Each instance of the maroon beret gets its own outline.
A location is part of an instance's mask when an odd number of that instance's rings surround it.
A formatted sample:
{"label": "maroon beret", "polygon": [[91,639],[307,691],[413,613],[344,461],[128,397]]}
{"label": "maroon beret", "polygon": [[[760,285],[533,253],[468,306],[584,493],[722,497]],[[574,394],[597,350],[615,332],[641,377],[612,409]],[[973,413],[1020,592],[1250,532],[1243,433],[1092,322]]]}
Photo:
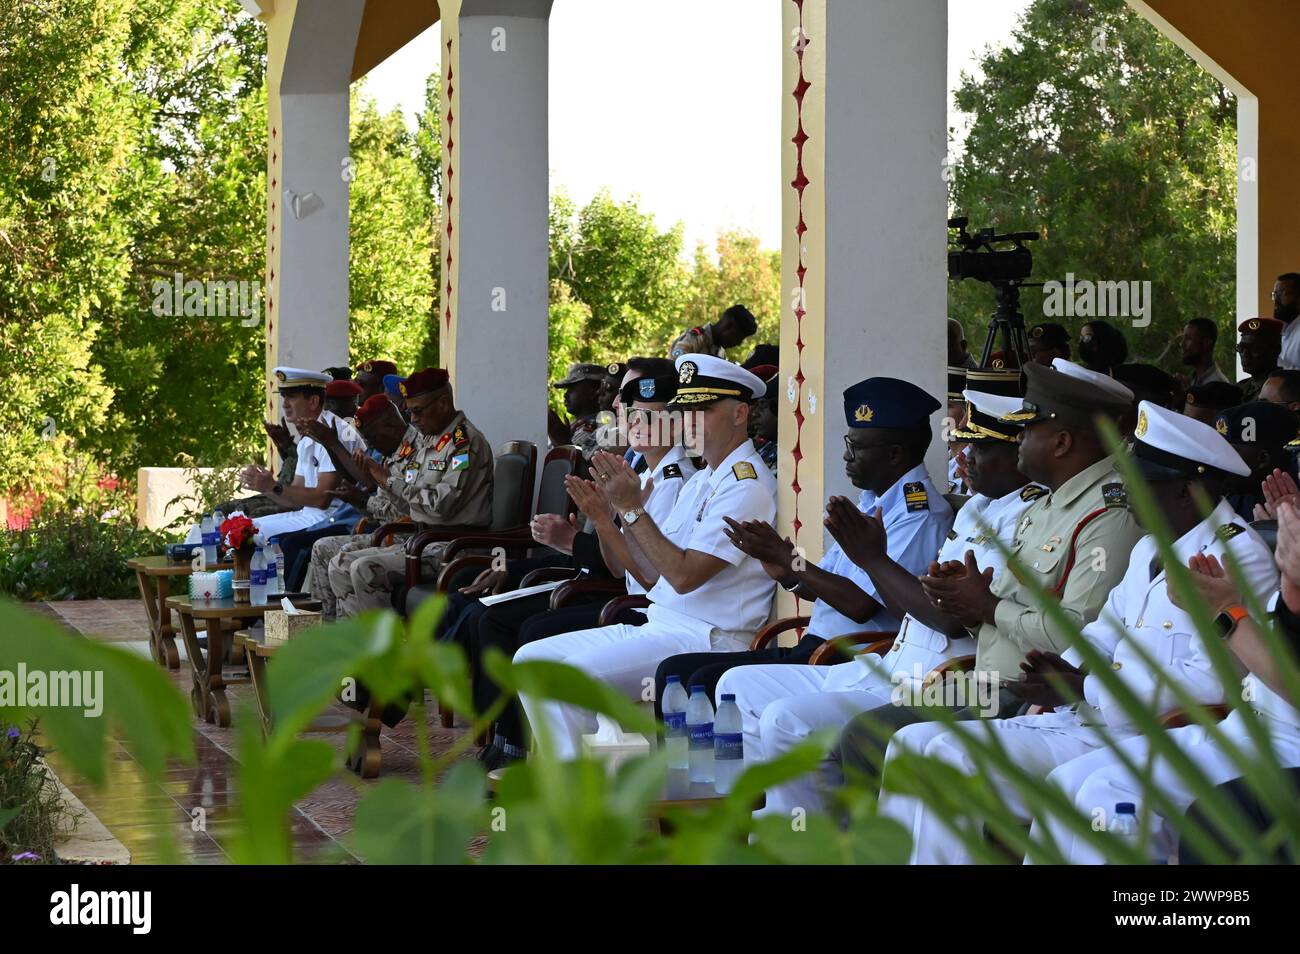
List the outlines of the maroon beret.
{"label": "maroon beret", "polygon": [[356,420],[359,425],[364,425],[375,419],[392,407],[392,403],[385,393],[374,395],[361,404],[356,413]]}
{"label": "maroon beret", "polygon": [[326,398],[352,397],[360,395],[363,391],[362,387],[353,381],[349,380],[336,380],[331,382],[325,387]]}
{"label": "maroon beret", "polygon": [[400,392],[404,398],[408,398],[436,391],[448,385],[449,381],[448,372],[440,368],[425,368],[413,374],[399,383]]}
{"label": "maroon beret", "polygon": [[398,374],[397,366],[392,362],[385,360],[369,360],[361,364],[358,369],[359,372],[365,372],[381,377],[391,374]]}

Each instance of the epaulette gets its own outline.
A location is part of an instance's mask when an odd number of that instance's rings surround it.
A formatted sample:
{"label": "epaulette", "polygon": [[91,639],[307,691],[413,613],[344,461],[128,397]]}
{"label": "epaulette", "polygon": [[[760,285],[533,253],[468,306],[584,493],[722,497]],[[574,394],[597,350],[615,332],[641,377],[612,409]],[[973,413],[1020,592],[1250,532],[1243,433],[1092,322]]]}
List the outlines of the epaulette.
{"label": "epaulette", "polygon": [[949,541],[957,539],[957,535],[955,531],[950,530],[947,535],[947,538]]}
{"label": "epaulette", "polygon": [[907,512],[914,512],[928,509],[928,494],[923,483],[919,482],[912,482],[904,485],[903,489]]}
{"label": "epaulette", "polygon": [[733,473],[737,480],[752,479],[756,479],[756,473],[755,469],[751,463],[747,461],[742,461],[733,465]]}
{"label": "epaulette", "polygon": [[679,465],[674,463],[665,466],[662,471],[662,477],[669,478],[680,478],[683,476]]}
{"label": "epaulette", "polygon": [[1025,502],[1030,502],[1038,499],[1044,496],[1048,493],[1047,489],[1039,485],[1033,484],[1028,484],[1020,490],[1020,499]]}
{"label": "epaulette", "polygon": [[1122,483],[1117,482],[1103,485],[1102,490],[1104,505],[1108,508],[1128,507],[1127,491]]}
{"label": "epaulette", "polygon": [[455,447],[460,447],[469,443],[469,437],[462,424],[458,425],[454,432],[453,438]]}
{"label": "epaulette", "polygon": [[1221,541],[1226,541],[1244,532],[1244,528],[1236,523],[1230,523],[1220,526],[1215,532],[1215,538]]}

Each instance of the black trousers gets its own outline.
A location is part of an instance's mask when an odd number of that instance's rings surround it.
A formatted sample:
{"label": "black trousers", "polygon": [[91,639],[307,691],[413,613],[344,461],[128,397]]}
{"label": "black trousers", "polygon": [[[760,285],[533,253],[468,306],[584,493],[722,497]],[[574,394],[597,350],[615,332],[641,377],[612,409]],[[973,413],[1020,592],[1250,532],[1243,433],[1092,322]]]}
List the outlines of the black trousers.
{"label": "black trousers", "polygon": [[334,536],[351,534],[353,525],[348,523],[338,523],[319,529],[295,531],[278,537],[278,542],[284,557],[284,579],[280,582],[284,592],[300,592],[309,569],[313,545],[318,540]]}
{"label": "black trousers", "polygon": [[[1219,786],[1221,791],[1241,808],[1251,830],[1259,838],[1263,838],[1276,821],[1242,779],[1236,779]],[[1193,802],[1187,813],[1188,821],[1209,835],[1230,858],[1233,854],[1232,843],[1202,811],[1197,802]],[[1202,864],[1206,863],[1185,839],[1180,839],[1179,864]],[[1276,848],[1272,862],[1279,864],[1295,864],[1298,859],[1291,856],[1285,844]],[[1293,786],[1300,787],[1300,768],[1285,770],[1290,777]]]}
{"label": "black trousers", "polygon": [[812,634],[805,634],[795,647],[772,646],[759,650],[719,653],[688,653],[668,657],[657,668],[655,676],[655,701],[654,706],[656,718],[662,719],[661,701],[669,675],[680,676],[683,686],[689,690],[692,685],[704,685],[708,695],[717,707],[716,691],[717,683],[728,670],[736,667],[763,664],[807,664],[813,652],[826,641]]}

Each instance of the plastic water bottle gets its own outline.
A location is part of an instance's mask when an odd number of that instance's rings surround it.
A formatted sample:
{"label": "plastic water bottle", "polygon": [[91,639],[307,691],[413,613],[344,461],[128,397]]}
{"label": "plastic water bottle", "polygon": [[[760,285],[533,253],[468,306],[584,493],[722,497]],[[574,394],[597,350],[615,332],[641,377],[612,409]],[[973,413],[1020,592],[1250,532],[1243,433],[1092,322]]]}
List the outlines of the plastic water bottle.
{"label": "plastic water bottle", "polygon": [[668,766],[670,770],[685,770],[689,767],[688,744],[688,735],[686,725],[686,713],[688,698],[685,688],[681,685],[681,677],[677,675],[669,675],[667,681],[662,706],[663,718],[665,726],[665,745],[668,755]]}
{"label": "plastic water bottle", "polygon": [[[287,573],[284,556],[278,542],[272,542],[267,550],[268,568],[268,593],[281,592],[287,591]],[[274,580],[271,574],[270,566],[274,566]]]}
{"label": "plastic water bottle", "polygon": [[217,549],[218,533],[214,526],[214,518],[209,515],[202,518],[201,525],[201,539],[205,563],[209,566],[217,562]]}
{"label": "plastic water bottle", "polygon": [[250,604],[255,605],[266,604],[267,590],[266,560],[262,547],[257,547],[250,563]]}
{"label": "plastic water bottle", "polygon": [[689,781],[693,783],[712,783],[714,779],[714,751],[713,732],[714,712],[705,687],[701,685],[692,685],[686,711],[686,724],[689,740]]}
{"label": "plastic water bottle", "polygon": [[281,591],[278,579],[278,563],[274,548],[264,546],[263,550],[266,566],[265,570],[266,578],[266,594],[270,595]]}
{"label": "plastic water bottle", "polygon": [[1136,816],[1134,803],[1128,802],[1116,803],[1114,813],[1109,824],[1109,831],[1116,836],[1136,847],[1139,835],[1139,828]]}
{"label": "plastic water bottle", "polygon": [[720,794],[729,794],[734,787],[735,780],[744,769],[742,718],[733,693],[722,694],[714,722],[714,788]]}

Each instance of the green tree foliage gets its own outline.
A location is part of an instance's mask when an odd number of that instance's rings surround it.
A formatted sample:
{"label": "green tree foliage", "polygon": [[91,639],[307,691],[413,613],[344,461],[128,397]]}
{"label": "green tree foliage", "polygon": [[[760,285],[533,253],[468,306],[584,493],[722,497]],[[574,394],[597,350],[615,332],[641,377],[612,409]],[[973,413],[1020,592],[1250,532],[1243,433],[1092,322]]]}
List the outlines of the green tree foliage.
{"label": "green tree foliage", "polygon": [[[1121,0],[1034,0],[1008,47],[991,51],[981,60],[982,80],[965,76],[956,94],[956,106],[973,117],[963,153],[950,178],[951,207],[970,215],[972,227],[1042,231],[1043,240],[1033,245],[1036,280],[1064,280],[1068,271],[1079,279],[1152,281],[1151,325],[1137,329],[1123,318],[1115,322],[1128,336],[1132,361],[1160,361],[1169,370],[1177,370],[1179,352],[1165,345],[1191,317],[1211,317],[1228,333],[1234,317],[1236,155],[1235,100],[1217,81]],[[950,314],[964,323],[972,344],[981,344],[994,297],[989,286],[968,281],[949,285]],[[1021,301],[1027,324],[1043,318],[1041,291],[1026,288]],[[1230,365],[1232,336],[1221,336],[1220,365]],[[1075,332],[1088,318],[1057,319]]]}
{"label": "green tree foliage", "polygon": [[437,274],[430,268],[437,251],[432,242],[436,202],[429,190],[427,142],[422,150],[405,127],[399,111],[381,117],[373,100],[354,94],[352,105],[351,156],[355,175],[350,185],[350,324],[349,349],[353,365],[370,358],[392,359],[405,373],[417,368],[430,328],[430,302],[436,302]]}

